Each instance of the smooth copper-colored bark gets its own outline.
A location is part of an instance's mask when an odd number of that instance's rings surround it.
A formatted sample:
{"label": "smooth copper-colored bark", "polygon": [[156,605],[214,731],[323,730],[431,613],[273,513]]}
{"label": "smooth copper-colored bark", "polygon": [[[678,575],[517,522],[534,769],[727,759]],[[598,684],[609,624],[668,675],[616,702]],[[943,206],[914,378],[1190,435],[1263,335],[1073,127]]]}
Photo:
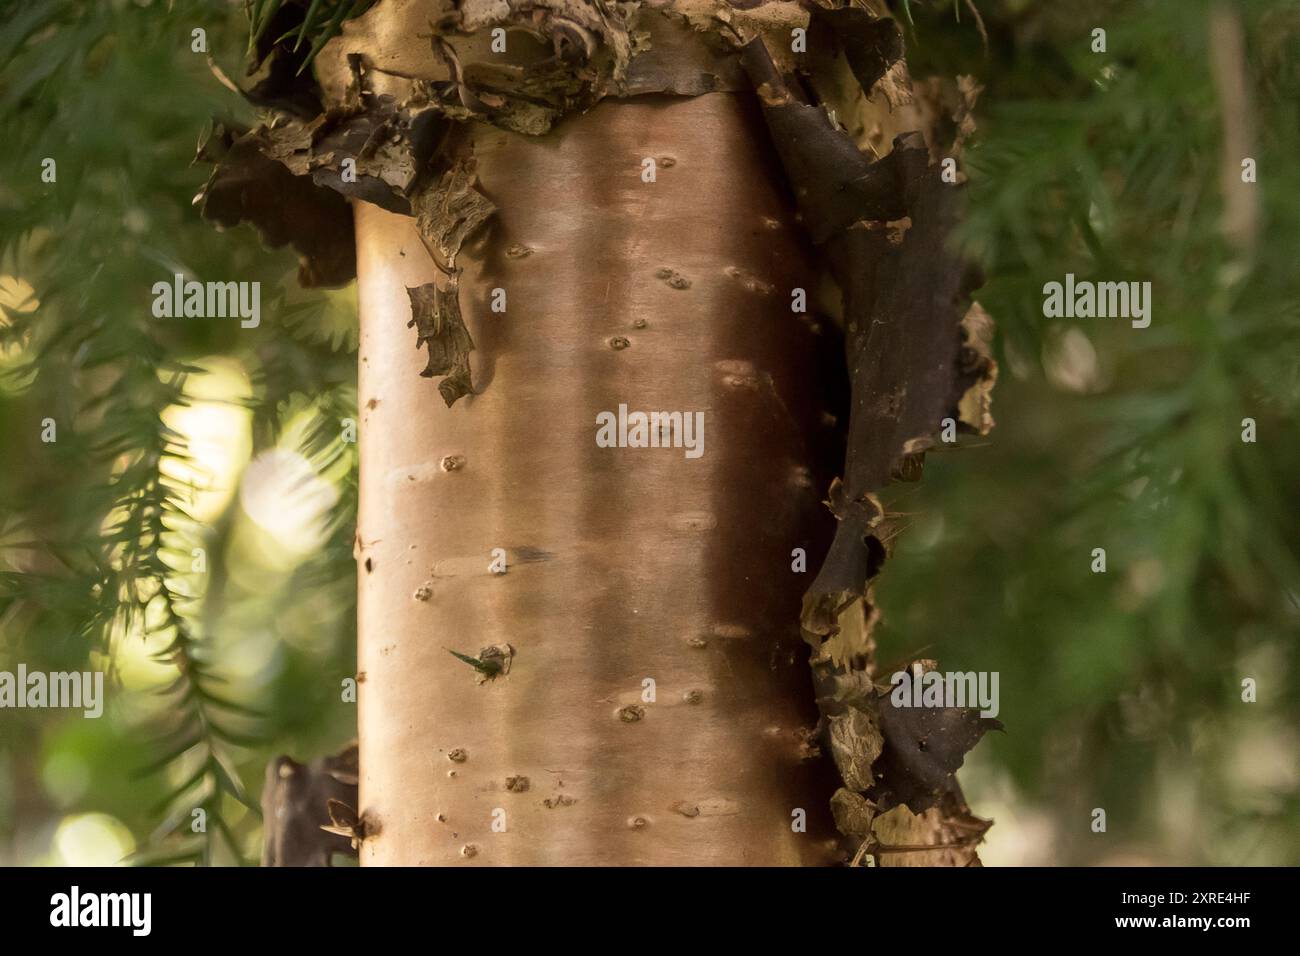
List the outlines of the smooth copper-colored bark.
{"label": "smooth copper-colored bark", "polygon": [[[499,207],[486,236],[462,252],[461,302],[474,342],[474,395],[446,408],[415,344],[406,287],[434,281],[434,269],[412,221],[365,204],[356,206],[361,317],[361,507],[358,529],[361,806],[366,825],[364,864],[818,864],[836,859],[827,761],[809,758],[803,735],[817,720],[797,617],[809,576],[791,571],[792,549],[803,547],[815,571],[832,520],[819,501],[826,485],[813,470],[806,438],[821,427],[811,325],[791,309],[791,288],[812,289],[810,262],[749,97],[721,92],[693,98],[608,101],[537,139],[484,127],[474,134],[481,190]],[[598,448],[595,417],[622,404],[631,410],[705,412],[704,455],[692,461],[679,449]],[[516,651],[508,674],[485,682],[453,655],[507,642]],[[497,548],[508,552],[508,574],[488,571]],[[505,314],[489,311],[493,288],[507,293]],[[645,157],[657,159],[657,182],[641,181]],[[792,828],[797,808],[807,812],[807,833]],[[642,701],[645,679],[655,681],[655,703]],[[505,832],[493,832],[495,810],[504,810]]]}

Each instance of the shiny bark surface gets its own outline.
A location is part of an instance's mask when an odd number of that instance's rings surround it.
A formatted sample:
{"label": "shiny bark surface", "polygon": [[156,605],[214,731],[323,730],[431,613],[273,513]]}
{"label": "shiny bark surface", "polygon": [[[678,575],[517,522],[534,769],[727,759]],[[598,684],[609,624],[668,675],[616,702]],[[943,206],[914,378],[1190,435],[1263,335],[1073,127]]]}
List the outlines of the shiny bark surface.
{"label": "shiny bark surface", "polygon": [[[461,253],[460,303],[475,341],[473,395],[446,408],[416,348],[406,287],[433,281],[436,271],[411,220],[362,203],[356,206],[361,326],[361,508],[358,526],[361,809],[366,823],[363,864],[821,864],[839,857],[827,803],[834,786],[828,766],[804,742],[817,719],[798,619],[808,574],[792,572],[792,550],[803,547],[815,572],[832,524],[807,443],[822,425],[812,322],[791,310],[793,288],[813,289],[811,264],[750,96],[718,92],[688,99],[650,97],[606,102],[534,139],[483,127],[474,133],[480,188],[499,208],[487,231]],[[704,453],[692,460],[682,448],[603,448],[596,445],[597,414],[630,411],[704,412]],[[506,643],[515,651],[507,674],[487,680],[455,656]],[[506,574],[491,572],[495,548],[506,552]],[[645,158],[656,159],[656,182],[642,181]],[[493,312],[494,290],[505,290],[505,313]]]}

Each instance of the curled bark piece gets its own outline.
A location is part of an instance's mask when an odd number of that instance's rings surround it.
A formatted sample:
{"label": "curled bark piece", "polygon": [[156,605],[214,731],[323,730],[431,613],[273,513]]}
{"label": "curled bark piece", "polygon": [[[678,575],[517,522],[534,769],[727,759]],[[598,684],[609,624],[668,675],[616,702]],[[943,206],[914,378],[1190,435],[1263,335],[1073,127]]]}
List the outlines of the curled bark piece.
{"label": "curled bark piece", "polygon": [[316,185],[310,178],[294,176],[281,164],[263,154],[256,139],[218,123],[199,149],[196,159],[215,164],[208,181],[194,199],[204,218],[225,229],[246,221],[259,230],[263,243],[271,249],[291,245],[300,258],[299,283],[305,287],[344,285],[355,277],[356,271],[352,213],[346,200],[336,192]]}
{"label": "curled bark piece", "polygon": [[555,61],[577,62],[584,65],[593,94],[599,96],[607,85],[619,85],[624,78],[633,47],[629,27],[630,11],[625,5],[602,0],[459,0],[456,13],[445,21],[461,31],[471,33],[501,25],[523,29],[551,43]]}
{"label": "curled bark piece", "polygon": [[390,96],[367,97],[365,108],[331,109],[307,123],[281,118],[252,132],[255,144],[264,155],[283,164],[289,172],[348,196],[403,214],[411,214],[410,194],[436,147],[446,135],[448,122],[439,109],[426,103],[399,104]]}
{"label": "curled bark piece", "polygon": [[848,707],[842,715],[832,716],[829,720],[829,733],[831,754],[846,786],[855,791],[866,791],[872,786],[874,777],[872,767],[881,754],[884,741],[874,713],[855,707]]}
{"label": "curled bark piece", "polygon": [[270,867],[330,867],[333,853],[357,855],[350,839],[321,829],[333,823],[329,810],[331,801],[355,807],[358,799],[358,747],[354,742],[336,755],[323,757],[305,765],[285,756],[277,757],[268,764],[261,803],[264,823],[264,844],[262,865]]}
{"label": "curled bark piece", "polygon": [[935,806],[949,794],[957,794],[955,774],[964,762],[965,756],[988,730],[1002,730],[1002,723],[994,718],[982,717],[976,707],[897,707],[888,694],[878,697],[876,707],[883,744],[873,768],[875,778],[871,786],[863,789],[869,799],[883,811],[902,804],[919,814]]}
{"label": "curled bark piece", "polygon": [[862,840],[868,839],[872,831],[872,823],[876,815],[876,810],[866,798],[848,789],[840,788],[833,795],[831,801],[832,812],[837,828],[845,835]]}
{"label": "curled bark piece", "polygon": [[[738,6],[729,0],[651,0],[635,3],[580,0],[385,0],[384,4],[346,24],[343,34],[327,44],[319,57],[327,101],[343,101],[347,58],[356,58],[375,74],[448,91],[442,105],[450,117],[481,120],[502,128],[531,135],[544,134],[563,115],[584,112],[604,98],[661,93],[684,96],[749,88],[730,43],[760,35],[789,40],[791,27],[807,25],[809,15],[798,3],[775,0]],[[505,28],[510,36],[505,49],[492,48],[489,30]],[[438,55],[429,56],[429,24],[433,30]]]}
{"label": "curled bark piece", "polygon": [[794,0],[652,0],[648,0],[669,12],[669,16],[682,19],[698,32],[721,37],[739,48],[758,38],[766,39],[782,70],[792,69],[796,63],[790,40],[793,28],[806,28],[809,22],[808,5]]}
{"label": "curled bark piece", "polygon": [[521,98],[553,108],[556,114],[586,109],[609,93],[622,94],[635,45],[630,23],[636,7],[604,0],[462,0],[436,27],[442,36],[480,34],[498,26],[525,32],[550,45],[552,55],[522,62],[495,57],[479,59],[466,65],[463,77],[454,77],[458,83],[480,84],[502,98]]}
{"label": "curled bark piece", "polygon": [[494,212],[495,206],[475,188],[476,179],[471,162],[463,160],[457,162],[441,176],[437,183],[417,196],[414,203],[414,211],[421,236],[439,268],[445,272],[455,268],[455,259],[461,247]]}
{"label": "curled bark piece", "polygon": [[459,307],[457,276],[448,276],[446,289],[432,283],[406,289],[410,298],[412,316],[408,324],[417,328],[417,347],[428,345],[429,358],[426,367],[420,374],[425,377],[446,376],[439,384],[439,391],[449,408],[459,398],[472,393],[468,356],[475,347],[472,338],[465,326]]}

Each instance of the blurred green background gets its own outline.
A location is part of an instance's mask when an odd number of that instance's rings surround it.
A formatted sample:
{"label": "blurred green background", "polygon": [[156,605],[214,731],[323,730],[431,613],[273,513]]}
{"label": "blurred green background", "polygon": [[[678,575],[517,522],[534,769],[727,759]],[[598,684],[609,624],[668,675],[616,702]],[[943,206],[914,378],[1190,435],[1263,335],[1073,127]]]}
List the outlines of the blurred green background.
{"label": "blurred green background", "polygon": [[[978,297],[999,324],[994,434],[929,454],[923,483],[891,487],[883,499],[910,524],[877,586],[882,661],[935,656],[945,669],[998,670],[1005,732],[985,738],[961,775],[973,810],[996,821],[983,854],[986,864],[1293,864],[1300,861],[1300,754],[1296,638],[1300,625],[1300,455],[1294,421],[1300,394],[1300,306],[1293,268],[1300,228],[1300,10],[1292,0],[1216,4],[1203,0],[1076,3],[1017,0],[899,1],[914,76],[972,74],[984,85],[965,162],[972,206],[963,239],[987,275]],[[246,227],[222,237],[200,222],[191,202],[208,171],[189,162],[210,116],[255,122],[254,110],[214,79],[207,57],[238,78],[249,34],[243,3],[129,0],[0,2],[0,669],[105,670],[116,687],[99,721],[52,710],[0,710],[0,865],[256,861],[261,841],[256,799],[268,757],[287,751],[300,759],[335,750],[355,733],[355,710],[339,691],[354,669],[355,446],[340,439],[340,421],[355,417],[355,290],[302,292],[291,253],[265,251]],[[200,280],[238,278],[262,282],[263,324],[154,320],[150,286],[177,271]],[[1124,320],[1043,318],[1041,286],[1070,272],[1082,279],[1151,281],[1155,300],[1151,328],[1132,330]],[[1259,181],[1234,194],[1236,230],[1225,231],[1224,168],[1254,158]],[[1247,60],[1234,68],[1228,20],[1242,25]],[[1107,833],[1090,830],[1095,807],[1107,810]],[[1093,548],[1106,549],[1106,573],[1092,573]],[[194,806],[207,810],[206,833],[191,829]],[[41,181],[43,159],[56,159],[57,182]],[[1242,442],[1242,419],[1256,420],[1257,442]],[[206,30],[207,53],[191,52],[194,29]],[[1258,700],[1242,701],[1242,679],[1256,680]],[[1093,52],[1093,29],[1106,30],[1106,52]],[[55,420],[57,442],[41,441],[46,418]]]}

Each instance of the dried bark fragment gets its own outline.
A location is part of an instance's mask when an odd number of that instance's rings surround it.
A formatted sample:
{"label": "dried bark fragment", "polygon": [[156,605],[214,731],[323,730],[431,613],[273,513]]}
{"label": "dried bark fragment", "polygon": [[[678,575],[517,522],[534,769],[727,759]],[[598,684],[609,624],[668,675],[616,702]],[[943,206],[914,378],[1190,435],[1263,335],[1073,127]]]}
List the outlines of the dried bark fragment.
{"label": "dried bark fragment", "polygon": [[[925,136],[932,159],[937,162],[944,157],[960,158],[963,154],[966,140],[975,133],[976,125],[972,111],[983,87],[970,75],[960,75],[954,78],[934,76],[912,83],[912,105],[917,115],[918,124]],[[956,180],[958,185],[966,182],[966,175],[958,169]]]}
{"label": "dried bark fragment", "polygon": [[874,495],[868,492],[855,499],[849,497],[842,481],[836,478],[832,483],[826,504],[837,520],[837,532],[812,588],[805,595],[802,614],[802,627],[806,633],[817,635],[822,641],[838,632],[840,616],[849,605],[863,597],[866,585],[878,572],[885,559],[884,547],[873,531],[884,517],[884,509]]}
{"label": "dried bark fragment", "polygon": [[884,741],[875,716],[870,712],[850,705],[843,714],[829,717],[829,733],[831,754],[846,786],[855,791],[867,791],[873,784],[873,764],[881,755]]}
{"label": "dried bark fragment", "polygon": [[471,162],[461,160],[442,175],[438,182],[415,197],[413,208],[422,240],[441,269],[445,270],[454,268],[454,261],[462,246],[492,214],[496,207],[475,188],[476,179]]}
{"label": "dried bark fragment", "polygon": [[[347,208],[324,191],[287,177],[263,160],[278,161],[296,179],[400,213],[410,212],[422,172],[443,141],[448,125],[475,118],[530,135],[545,133],[563,113],[587,108],[603,97],[661,92],[688,95],[743,87],[743,73],[722,38],[787,35],[790,25],[807,23],[807,13],[794,2],[769,2],[736,7],[721,0],[692,0],[662,7],[595,0],[464,0],[448,2],[432,22],[433,36],[412,29],[413,47],[394,55],[379,22],[419,22],[422,29],[430,26],[427,4],[390,0],[359,17],[326,47],[348,85],[335,77],[327,98],[303,65],[310,50],[287,39],[305,14],[302,4],[285,4],[259,39],[249,71],[257,80],[243,95],[276,114],[269,122],[239,137],[227,136],[224,162],[210,151],[202,155],[219,164],[202,196],[205,216],[221,225],[254,222],[272,248],[291,242],[305,261],[299,276],[304,285],[338,285],[355,276],[352,230]],[[496,25],[528,32],[550,44],[551,56],[487,54],[484,34]],[[402,102],[368,92],[369,76],[376,71],[410,77],[409,93]],[[686,19],[696,30],[686,34],[671,22]],[[391,69],[395,55],[400,66],[419,65],[414,73]]]}
{"label": "dried bark fragment", "polygon": [[629,28],[630,10],[627,5],[601,0],[459,0],[456,16],[448,21],[461,31],[470,33],[500,25],[517,26],[551,42],[556,61],[584,63],[592,93],[602,95],[607,85],[617,86],[623,79],[634,48]]}
{"label": "dried bark fragment", "polygon": [[[356,58],[369,69],[432,87],[449,117],[480,120],[531,136],[546,132],[563,114],[584,111],[604,97],[626,97],[657,93],[692,96],[717,91],[749,88],[730,44],[759,34],[788,42],[791,27],[807,25],[808,13],[793,1],[737,5],[727,0],[649,0],[637,4],[604,0],[475,0],[435,3],[430,0],[386,0],[382,6],[349,22],[343,34],[330,42],[321,53],[323,81],[328,99],[343,100],[344,59]],[[504,52],[490,49],[486,31],[498,26],[532,35],[546,45],[516,44],[512,38]],[[429,57],[428,31],[431,22],[437,56]]]}
{"label": "dried bark fragment", "polygon": [[426,366],[420,373],[423,377],[445,376],[439,384],[439,391],[449,408],[461,397],[473,393],[470,378],[469,354],[475,347],[459,309],[457,277],[451,276],[446,289],[439,288],[435,282],[406,288],[411,302],[412,316],[407,324],[417,328],[416,348],[427,345],[429,354]]}
{"label": "dried bark fragment", "polygon": [[[810,662],[815,669],[824,664],[847,674],[860,674],[874,657],[875,643],[872,633],[880,612],[872,605],[873,598],[869,584],[865,595],[855,594],[846,599],[848,603],[827,623],[825,631],[819,633],[820,646]],[[837,687],[822,695],[828,699],[841,700],[859,699],[872,692],[871,682],[864,680],[857,684]],[[804,629],[809,626],[805,617]]]}
{"label": "dried bark fragment", "polygon": [[933,435],[956,408],[964,391],[960,362],[966,269],[947,244],[959,218],[960,202],[956,188],[941,181],[937,167],[930,168],[919,136],[896,142],[892,157],[898,157],[912,225],[897,244],[880,230],[848,229],[828,249],[832,269],[843,290],[849,367],[853,398],[845,479],[848,497],[855,498],[885,486],[903,467],[909,441]]}
{"label": "dried bark fragment", "polygon": [[953,793],[946,795],[937,806],[918,814],[902,805],[876,815],[872,822],[871,833],[859,851],[859,855],[872,855],[878,866],[901,867],[937,866],[954,867],[981,867],[976,848],[993,822],[973,816],[957,787]]}
{"label": "dried bark fragment", "polygon": [[886,694],[878,699],[877,712],[884,744],[874,767],[875,782],[865,790],[867,797],[884,811],[903,804],[915,813],[921,813],[937,805],[946,795],[957,792],[955,774],[964,762],[965,755],[989,730],[1002,729],[1002,723],[996,719],[981,717],[977,708],[896,707]]}
{"label": "dried bark fragment", "polygon": [[[365,97],[365,107],[330,109],[308,122],[280,117],[254,132],[261,153],[282,163],[294,176],[310,176],[316,184],[401,214],[411,214],[410,194],[438,144],[446,137],[448,122],[437,108],[424,104],[399,104],[390,96]],[[349,159],[351,168],[344,168]]]}
{"label": "dried bark fragment", "polygon": [[876,810],[867,799],[849,789],[840,788],[831,797],[831,811],[837,827],[844,835],[863,840],[869,839],[872,832],[872,823],[876,815]]}
{"label": "dried bark fragment", "polygon": [[670,17],[682,19],[701,34],[721,36],[737,48],[759,38],[769,40],[768,46],[783,70],[793,68],[795,60],[790,41],[792,28],[807,28],[809,16],[806,6],[793,0],[672,0],[670,7],[664,6]]}
{"label": "dried bark fragment", "polygon": [[352,213],[347,201],[335,192],[318,186],[306,177],[294,177],[283,165],[263,155],[255,138],[217,123],[200,147],[195,160],[215,163],[208,181],[195,198],[202,217],[225,229],[246,221],[257,229],[265,245],[274,249],[290,244],[300,258],[299,283],[305,287],[344,285],[353,279],[356,271]]}
{"label": "dried bark fragment", "polygon": [[463,396],[472,393],[469,353],[476,347],[466,327],[459,307],[457,256],[464,242],[481,227],[496,207],[475,189],[475,179],[470,162],[460,161],[445,173],[436,184],[415,196],[413,206],[421,239],[442,274],[438,281],[407,289],[413,314],[407,325],[417,327],[417,347],[428,346],[429,358],[421,376],[446,376],[439,384],[439,391],[449,407]]}

